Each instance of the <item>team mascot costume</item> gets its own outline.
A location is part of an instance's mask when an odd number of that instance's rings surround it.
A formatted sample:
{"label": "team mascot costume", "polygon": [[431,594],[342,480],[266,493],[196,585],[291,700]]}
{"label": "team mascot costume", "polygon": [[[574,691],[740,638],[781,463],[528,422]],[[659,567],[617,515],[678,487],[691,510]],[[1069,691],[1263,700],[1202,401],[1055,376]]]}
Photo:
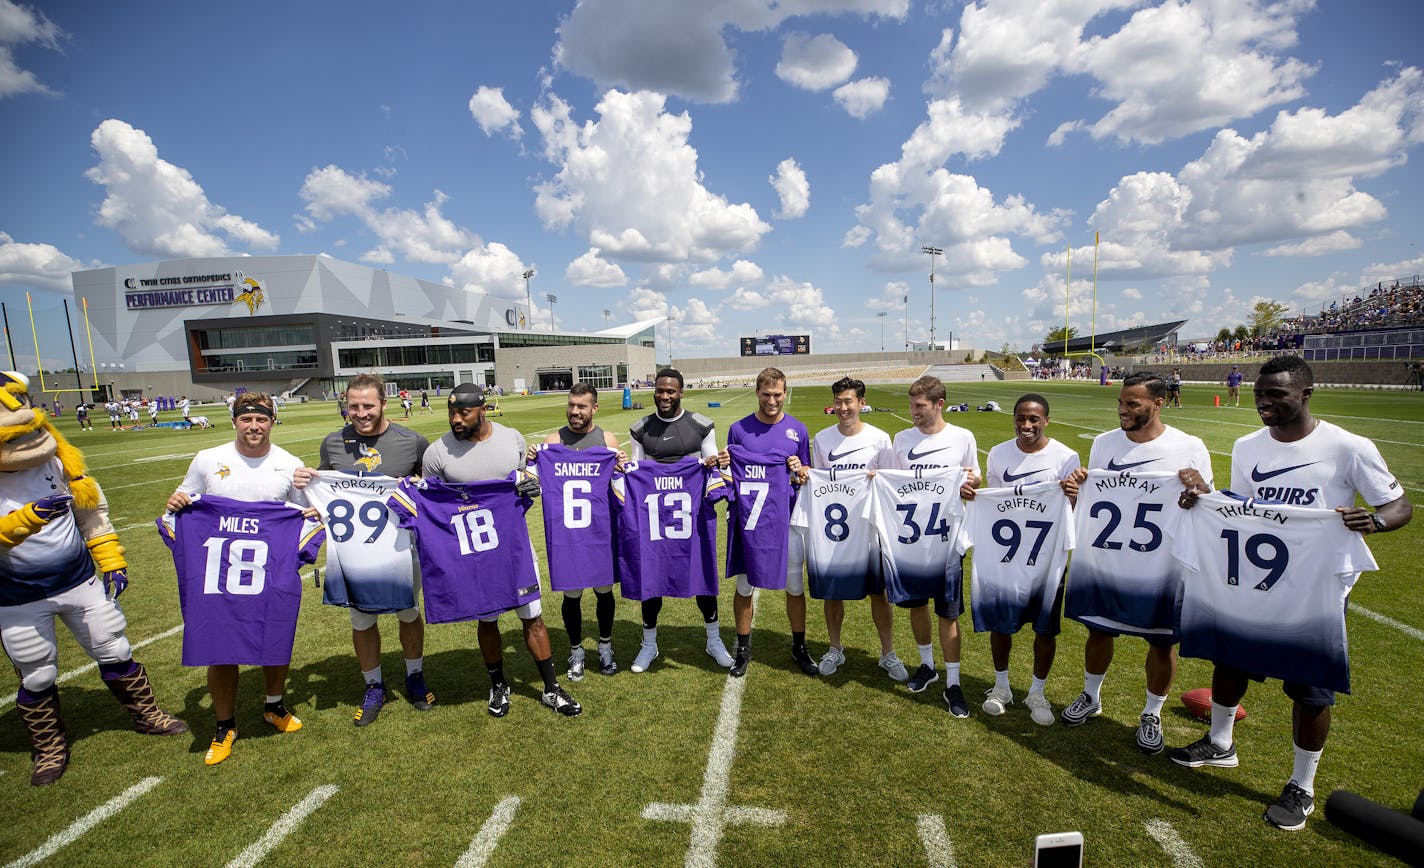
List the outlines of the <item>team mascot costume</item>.
{"label": "team mascot costume", "polygon": [[32,785],[55,783],[65,771],[70,755],[56,687],[58,654],[55,618],[61,619],[81,646],[97,662],[103,681],[131,716],[137,731],[148,734],[177,734],[189,731],[187,725],[158,708],[144,667],[132,659],[124,616],[116,601],[128,583],[124,553],[107,515],[107,504],[97,482],[86,475],[82,455],[60,435],[41,408],[31,407],[26,376],[12,372],[0,372],[0,639],[21,680],[16,703],[33,747]]}

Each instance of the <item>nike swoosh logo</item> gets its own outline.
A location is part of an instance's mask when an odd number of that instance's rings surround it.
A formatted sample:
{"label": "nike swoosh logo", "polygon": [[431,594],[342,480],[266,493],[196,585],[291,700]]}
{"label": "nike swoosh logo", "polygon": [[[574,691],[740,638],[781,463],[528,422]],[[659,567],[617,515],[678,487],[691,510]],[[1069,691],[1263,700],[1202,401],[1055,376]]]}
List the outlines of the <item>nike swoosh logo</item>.
{"label": "nike swoosh logo", "polygon": [[864,450],[866,447],[862,446],[838,454],[833,451],[829,452],[827,456],[829,462],[834,463],[853,453]]}
{"label": "nike swoosh logo", "polygon": [[1262,482],[1283,474],[1306,467],[1311,466],[1319,461],[1283,468],[1271,471],[1263,472],[1259,471],[1258,467],[1253,467],[1250,475],[1253,482]]}
{"label": "nike swoosh logo", "polygon": [[934,449],[916,454],[913,448],[909,451],[907,458],[912,461],[918,460],[941,451],[944,451],[951,447],[939,447],[941,448]]}
{"label": "nike swoosh logo", "polygon": [[1043,472],[1045,468],[1040,468],[1040,469],[1021,474],[1013,474],[1005,471],[1003,475],[1005,482],[1012,482]]}
{"label": "nike swoosh logo", "polygon": [[1154,458],[1136,462],[1124,464],[1117,464],[1112,458],[1107,462],[1106,469],[1113,471],[1125,471],[1158,460]]}

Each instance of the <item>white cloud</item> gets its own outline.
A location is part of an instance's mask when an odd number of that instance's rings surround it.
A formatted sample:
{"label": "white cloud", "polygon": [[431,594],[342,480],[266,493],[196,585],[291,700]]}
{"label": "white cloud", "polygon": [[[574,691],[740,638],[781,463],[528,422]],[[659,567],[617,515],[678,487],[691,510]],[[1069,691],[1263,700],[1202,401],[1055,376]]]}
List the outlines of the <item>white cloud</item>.
{"label": "white cloud", "polygon": [[1121,296],[1126,299],[1133,300],[1141,300],[1143,296],[1140,290],[1129,286],[1121,291]]}
{"label": "white cloud", "polygon": [[524,133],[518,122],[521,113],[505,99],[502,88],[493,88],[481,85],[470,98],[468,106],[471,114],[487,137],[499,131],[503,131],[513,139],[519,139]]}
{"label": "white cloud", "polygon": [[17,46],[33,43],[53,51],[60,51],[60,41],[68,36],[40,11],[31,7],[19,5],[9,0],[0,0],[0,99],[27,93],[54,95],[55,91],[40,81],[32,72],[20,68],[14,60],[14,50]]}
{"label": "white cloud", "polygon": [[478,236],[457,225],[443,215],[441,210],[447,196],[437,189],[432,201],[426,203],[422,211],[393,208],[377,209],[373,203],[388,196],[392,188],[383,183],[349,173],[334,164],[309,172],[300,191],[308,213],[316,221],[326,222],[345,215],[357,217],[379,239],[379,246],[362,257],[365,261],[390,263],[396,254],[408,261],[430,263],[451,264],[461,260],[463,250],[480,245]]}
{"label": "white cloud", "polygon": [[100,162],[86,171],[85,177],[106,189],[106,197],[99,208],[96,223],[116,230],[129,248],[141,254],[171,257],[215,256],[230,253],[232,242],[259,249],[276,249],[280,237],[208,200],[206,194],[187,171],[160,158],[156,146],[145,132],[119,120],[107,119],[94,130],[90,140]]}
{"label": "white cloud", "polygon": [[864,225],[858,225],[848,230],[843,237],[841,246],[847,248],[857,248],[863,246],[870,238],[874,232],[868,227]]}
{"label": "white cloud", "polygon": [[740,0],[730,3],[710,3],[703,0],[661,0],[653,4],[642,0],[582,0],[560,24],[553,57],[563,67],[593,80],[602,88],[617,87],[629,90],[650,90],[705,102],[727,102],[736,98],[738,90],[735,55],[727,40],[735,31],[752,32],[772,30],[783,21],[796,16],[850,14],[903,20],[908,14],[909,0]]}
{"label": "white cloud", "polygon": [[1363,270],[1359,279],[1359,285],[1363,287],[1371,287],[1382,282],[1388,285],[1397,280],[1410,279],[1417,279],[1424,271],[1424,255],[1413,259],[1392,263],[1374,263]]}
{"label": "white cloud", "polygon": [[572,285],[599,287],[615,287],[627,285],[628,278],[619,265],[604,260],[599,254],[599,248],[591,248],[570,263],[565,272],[565,279]]}
{"label": "white cloud", "polygon": [[868,77],[849,82],[837,88],[832,92],[835,99],[847,113],[856,118],[863,119],[882,109],[889,96],[890,84],[888,79],[881,77]]}
{"label": "white cloud", "polygon": [[628,312],[634,321],[668,316],[669,308],[665,294],[640,286],[633,289],[619,306]]}
{"label": "white cloud", "polygon": [[742,287],[737,289],[725,302],[726,306],[738,311],[745,311],[761,309],[765,307],[771,302],[759,292]]}
{"label": "white cloud", "polygon": [[455,284],[469,291],[479,291],[504,299],[522,300],[526,297],[525,284],[521,275],[528,267],[505,245],[497,241],[486,244],[480,244],[465,252],[450,268],[450,274]]}
{"label": "white cloud", "polygon": [[721,291],[736,286],[741,287],[750,284],[759,284],[764,278],[764,272],[758,265],[748,260],[736,260],[730,270],[711,268],[693,273],[687,280],[690,286]]}
{"label": "white cloud", "polygon": [[780,201],[780,209],[772,214],[779,219],[796,219],[805,215],[810,205],[810,187],[805,173],[794,158],[786,158],[778,164],[776,174],[768,179],[778,194]]}
{"label": "white cloud", "polygon": [[51,244],[17,242],[6,232],[0,230],[0,285],[12,285],[28,287],[39,287],[67,294],[72,291],[71,272],[86,267],[83,263],[65,254]]}
{"label": "white cloud", "polygon": [[1312,257],[1345,250],[1356,249],[1362,246],[1362,241],[1344,230],[1337,230],[1326,235],[1313,237],[1297,243],[1281,244],[1264,251],[1265,256]]}
{"label": "white cloud", "polygon": [[864,304],[866,308],[872,311],[899,311],[907,304],[905,300],[910,291],[909,285],[903,281],[891,281],[884,284],[879,295],[875,297],[867,298]]}
{"label": "white cloud", "polygon": [[575,227],[587,233],[588,241],[610,258],[658,262],[709,262],[731,253],[752,249],[770,228],[749,204],[734,204],[704,187],[697,165],[697,152],[688,142],[692,122],[687,114],[666,113],[663,95],[647,92],[627,94],[615,90],[607,92],[595,108],[601,119],[575,126],[567,104],[552,94],[531,110],[531,119],[543,137],[546,157],[560,169],[553,179],[536,185],[536,210],[547,229]]}
{"label": "white cloud", "polygon": [[805,90],[818,91],[846,82],[854,72],[858,63],[856,53],[831,34],[821,34],[814,37],[802,32],[792,32],[785,37],[781,59],[775,69],[776,75],[788,83]]}
{"label": "white cloud", "polygon": [[835,311],[825,303],[823,290],[808,282],[799,282],[787,276],[778,276],[768,284],[766,296],[771,302],[785,307],[785,325],[794,328],[813,329],[826,336],[836,336],[839,332]]}

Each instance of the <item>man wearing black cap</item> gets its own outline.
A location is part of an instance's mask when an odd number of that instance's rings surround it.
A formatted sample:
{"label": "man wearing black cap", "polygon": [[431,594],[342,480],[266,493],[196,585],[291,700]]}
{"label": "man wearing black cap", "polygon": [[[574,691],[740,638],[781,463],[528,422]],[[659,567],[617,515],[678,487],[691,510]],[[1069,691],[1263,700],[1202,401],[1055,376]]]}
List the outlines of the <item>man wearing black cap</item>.
{"label": "man wearing black cap", "polygon": [[[448,415],[451,431],[429,446],[422,457],[423,475],[457,483],[504,479],[512,472],[525,468],[526,442],[520,432],[485,418],[485,389],[475,384],[460,384],[449,394]],[[514,610],[522,622],[526,645],[534,659],[544,683],[541,699],[545,705],[565,716],[579,715],[581,707],[556,680],[549,637],[541,615],[541,602],[537,599]],[[478,641],[491,681],[487,711],[493,716],[501,717],[509,712],[510,690],[503,671],[502,644],[496,617],[490,620],[479,620]],[[518,484],[521,495],[538,496],[538,481],[526,477]]]}

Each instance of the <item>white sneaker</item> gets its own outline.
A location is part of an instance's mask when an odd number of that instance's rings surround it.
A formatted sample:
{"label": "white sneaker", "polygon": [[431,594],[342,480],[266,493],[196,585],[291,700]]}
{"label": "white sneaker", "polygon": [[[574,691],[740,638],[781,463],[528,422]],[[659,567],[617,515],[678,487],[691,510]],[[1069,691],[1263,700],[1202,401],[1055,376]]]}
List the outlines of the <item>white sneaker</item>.
{"label": "white sneaker", "polygon": [[733,666],[734,660],[727,650],[719,635],[718,637],[709,637],[707,642],[706,649],[707,654],[713,658],[718,665],[724,668],[729,668]]}
{"label": "white sneaker", "polygon": [[839,666],[845,663],[846,659],[842,650],[834,647],[830,647],[820,660],[818,666],[819,671],[822,676],[828,676],[833,674],[838,670]]}
{"label": "white sneaker", "polygon": [[1024,701],[1026,706],[1030,709],[1032,720],[1037,724],[1043,726],[1053,726],[1055,719],[1051,705],[1043,693],[1029,693]]}
{"label": "white sneaker", "polygon": [[906,682],[909,678],[909,672],[897,654],[892,650],[882,656],[879,660],[879,666],[886,670],[892,680],[898,682]]}
{"label": "white sneaker", "polygon": [[1013,704],[1013,695],[1011,689],[1003,689],[1002,691],[997,684],[985,692],[985,699],[981,706],[983,711],[990,716],[999,716],[1005,713],[1006,707]]}
{"label": "white sneaker", "polygon": [[640,649],[631,667],[631,671],[635,674],[645,672],[659,655],[659,650],[656,642],[649,642],[645,641],[640,644]]}
{"label": "white sneaker", "polygon": [[568,661],[567,675],[570,680],[574,682],[578,682],[582,680],[585,674],[585,649],[581,647],[572,648]]}

